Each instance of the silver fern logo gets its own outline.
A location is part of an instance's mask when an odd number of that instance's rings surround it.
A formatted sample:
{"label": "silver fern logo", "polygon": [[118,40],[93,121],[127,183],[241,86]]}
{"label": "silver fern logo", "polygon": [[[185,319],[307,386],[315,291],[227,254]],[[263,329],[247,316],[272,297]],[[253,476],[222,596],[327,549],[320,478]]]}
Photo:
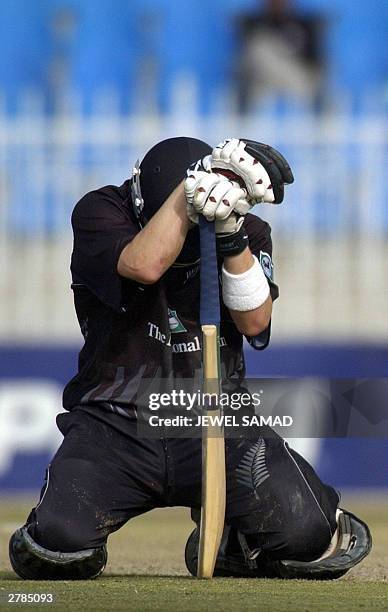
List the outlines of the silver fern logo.
{"label": "silver fern logo", "polygon": [[267,468],[265,458],[265,451],[266,447],[264,439],[260,438],[255,444],[254,443],[241,460],[237,469],[236,472],[237,479],[239,483],[244,485],[251,489],[253,488],[256,494],[258,488],[270,475]]}

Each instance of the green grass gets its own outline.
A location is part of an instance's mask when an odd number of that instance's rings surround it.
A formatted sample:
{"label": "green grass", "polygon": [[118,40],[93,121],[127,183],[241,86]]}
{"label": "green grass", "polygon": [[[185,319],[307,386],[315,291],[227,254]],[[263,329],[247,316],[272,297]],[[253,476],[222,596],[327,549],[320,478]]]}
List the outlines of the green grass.
{"label": "green grass", "polygon": [[312,610],[379,610],[388,609],[388,585],[375,582],[368,583],[368,587],[361,583],[346,582],[326,583],[313,583],[305,581],[286,582],[278,580],[228,579],[216,579],[212,581],[200,582],[193,578],[183,577],[109,576],[92,582],[35,583],[30,581],[21,583],[14,580],[5,580],[1,588],[11,592],[51,592],[55,594],[55,605],[44,608],[69,609],[149,611],[191,611],[226,610],[230,611],[251,610],[307,611]]}
{"label": "green grass", "polygon": [[112,535],[109,542],[109,561],[104,576],[94,581],[70,582],[20,581],[9,567],[7,555],[7,540],[14,526],[22,522],[30,504],[12,499],[2,503],[0,509],[0,609],[10,609],[23,606],[5,605],[7,592],[33,593],[38,592],[54,593],[55,605],[41,605],[39,609],[74,610],[91,610],[168,611],[177,612],[210,610],[215,611],[285,610],[301,612],[312,610],[388,610],[388,579],[387,575],[388,527],[387,499],[370,495],[366,498],[344,498],[344,505],[358,513],[370,524],[374,538],[374,549],[370,556],[343,579],[333,582],[323,582],[239,579],[215,579],[211,581],[199,581],[187,575],[183,559],[184,543],[193,526],[185,509],[158,510],[132,521],[117,533]]}

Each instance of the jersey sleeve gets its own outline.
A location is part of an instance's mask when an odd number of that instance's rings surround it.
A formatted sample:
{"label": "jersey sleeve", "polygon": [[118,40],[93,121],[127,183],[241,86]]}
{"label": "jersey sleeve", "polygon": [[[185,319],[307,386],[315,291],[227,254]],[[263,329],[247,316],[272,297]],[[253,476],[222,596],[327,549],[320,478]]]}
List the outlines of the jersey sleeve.
{"label": "jersey sleeve", "polygon": [[85,286],[103,303],[117,311],[121,310],[123,285],[126,280],[117,273],[117,264],[122,250],[134,237],[139,230],[129,216],[129,212],[113,190],[104,189],[92,192],[82,198],[75,208],[72,215],[72,224],[74,236],[74,243],[71,266],[74,290],[78,285]]}
{"label": "jersey sleeve", "polygon": [[[279,295],[279,291],[278,287],[274,281],[274,275],[272,257],[272,248],[271,229],[268,223],[254,215],[248,214],[245,219],[244,226],[247,232],[249,240],[249,246],[252,253],[256,256],[260,263],[269,284],[270,294],[273,301],[277,299]],[[268,346],[270,340],[271,326],[271,321],[269,326],[262,332],[258,335],[253,337],[247,337],[247,340],[252,347],[258,350],[262,350]]]}

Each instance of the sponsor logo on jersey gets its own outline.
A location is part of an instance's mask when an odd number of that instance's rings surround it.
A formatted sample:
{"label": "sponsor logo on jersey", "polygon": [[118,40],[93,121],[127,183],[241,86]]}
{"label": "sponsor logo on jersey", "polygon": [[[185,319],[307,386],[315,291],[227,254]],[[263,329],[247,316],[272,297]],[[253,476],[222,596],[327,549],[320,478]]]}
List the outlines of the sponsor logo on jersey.
{"label": "sponsor logo on jersey", "polygon": [[[166,334],[161,331],[158,325],[148,321],[148,336],[153,339],[163,344],[168,347],[171,347],[173,353],[183,353],[201,351],[200,337],[197,334],[192,340],[178,343],[172,343],[172,332]],[[227,346],[226,340],[223,336],[219,338],[219,346],[222,347]],[[178,330],[182,332],[187,330]]]}
{"label": "sponsor logo on jersey", "polygon": [[[195,336],[192,341],[177,343],[172,343],[172,332],[168,333],[169,334],[162,333],[158,325],[148,322],[149,331],[148,335],[152,338],[171,348],[173,353],[183,353],[200,351],[201,349],[199,338],[198,336]],[[187,331],[185,330],[179,330],[182,331]]]}
{"label": "sponsor logo on jersey", "polygon": [[171,333],[174,333],[187,332],[187,330],[182,323],[179,318],[176,311],[169,308],[168,307],[168,311],[169,325]]}
{"label": "sponsor logo on jersey", "polygon": [[263,251],[260,251],[260,255],[259,260],[263,270],[266,276],[271,280],[273,280],[273,265],[271,257],[269,254]]}

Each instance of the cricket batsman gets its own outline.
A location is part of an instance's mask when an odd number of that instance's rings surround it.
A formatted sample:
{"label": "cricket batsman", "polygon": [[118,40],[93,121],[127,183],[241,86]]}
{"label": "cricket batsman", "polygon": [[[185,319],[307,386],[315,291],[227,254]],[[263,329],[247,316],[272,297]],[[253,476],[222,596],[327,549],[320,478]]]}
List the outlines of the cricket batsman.
{"label": "cricket batsman", "polygon": [[[192,518],[197,525],[187,542],[185,555],[188,571],[196,576],[201,502],[201,439],[194,437],[139,437],[137,391],[145,379],[194,378],[201,369],[199,298],[200,259],[198,222],[201,215],[215,223],[221,304],[220,355],[222,378],[244,380],[243,336],[257,350],[269,343],[272,304],[279,294],[273,277],[272,246],[269,225],[256,215],[260,203],[279,204],[283,200],[284,186],[294,181],[291,169],[283,156],[269,145],[231,137],[214,148],[196,138],[178,137],[158,142],[135,167],[132,177],[120,186],[106,186],[84,195],[72,213],[74,240],[71,267],[75,307],[84,342],[78,361],[78,374],[64,387],[63,404],[67,411],[57,416],[57,424],[65,439],[47,469],[39,502],[10,540],[10,561],[16,573],[23,579],[85,579],[99,577],[107,563],[107,537],[132,518],[158,507],[185,506],[192,509]],[[226,438],[227,495],[225,524],[214,576],[332,579],[342,576],[369,553],[372,539],[365,523],[340,506],[339,493],[322,482],[311,466],[277,434],[264,426],[255,437]]]}

